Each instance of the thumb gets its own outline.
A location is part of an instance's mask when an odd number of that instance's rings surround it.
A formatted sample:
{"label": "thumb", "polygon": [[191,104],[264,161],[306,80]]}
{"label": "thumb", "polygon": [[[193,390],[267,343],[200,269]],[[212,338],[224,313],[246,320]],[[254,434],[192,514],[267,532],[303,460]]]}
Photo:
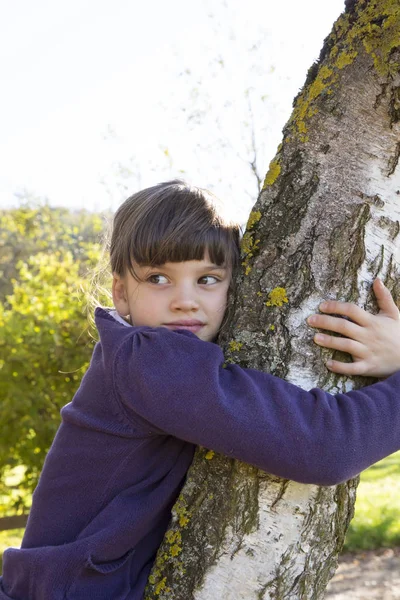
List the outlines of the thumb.
{"label": "thumb", "polygon": [[373,290],[375,294],[380,312],[390,317],[395,319],[399,319],[399,311],[394,301],[390,292],[379,278],[376,278],[373,284]]}

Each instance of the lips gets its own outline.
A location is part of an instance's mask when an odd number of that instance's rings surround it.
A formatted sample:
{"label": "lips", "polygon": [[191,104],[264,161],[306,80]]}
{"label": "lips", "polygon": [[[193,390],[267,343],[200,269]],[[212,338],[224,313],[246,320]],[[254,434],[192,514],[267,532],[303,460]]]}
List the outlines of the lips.
{"label": "lips", "polygon": [[202,329],[205,324],[198,320],[180,320],[173,322],[164,324],[164,326],[170,329],[174,330],[178,330],[182,329],[190,331],[196,333]]}

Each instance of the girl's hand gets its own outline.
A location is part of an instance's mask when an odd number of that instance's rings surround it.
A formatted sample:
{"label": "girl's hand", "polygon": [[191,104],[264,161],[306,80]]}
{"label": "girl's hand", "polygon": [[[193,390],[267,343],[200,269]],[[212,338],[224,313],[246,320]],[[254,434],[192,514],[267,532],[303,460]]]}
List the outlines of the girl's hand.
{"label": "girl's hand", "polygon": [[353,363],[346,363],[329,359],[326,364],[328,369],[333,372],[346,375],[359,375],[377,377],[388,377],[400,369],[400,313],[389,291],[380,279],[375,279],[373,286],[379,309],[379,314],[373,315],[353,304],[335,301],[324,302],[318,307],[322,312],[342,315],[351,319],[350,321],[342,318],[320,314],[311,315],[306,321],[310,326],[338,333],[346,337],[339,337],[318,333],[314,337],[314,341],[321,346],[338,350],[352,354]]}

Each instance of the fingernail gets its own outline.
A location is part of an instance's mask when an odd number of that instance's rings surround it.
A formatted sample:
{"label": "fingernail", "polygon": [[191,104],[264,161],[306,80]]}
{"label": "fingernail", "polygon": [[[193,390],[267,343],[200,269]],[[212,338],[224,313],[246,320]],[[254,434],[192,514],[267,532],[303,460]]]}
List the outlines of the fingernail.
{"label": "fingernail", "polygon": [[322,342],[324,339],[324,335],[322,334],[316,334],[314,337],[315,341],[320,342]]}
{"label": "fingernail", "polygon": [[319,307],[321,310],[325,310],[327,307],[328,306],[326,302],[322,302],[319,306]]}
{"label": "fingernail", "polygon": [[328,367],[332,367],[333,365],[333,361],[330,359],[326,361],[326,366]]}
{"label": "fingernail", "polygon": [[313,314],[312,316],[308,317],[307,322],[310,324],[312,324],[316,322],[316,318]]}

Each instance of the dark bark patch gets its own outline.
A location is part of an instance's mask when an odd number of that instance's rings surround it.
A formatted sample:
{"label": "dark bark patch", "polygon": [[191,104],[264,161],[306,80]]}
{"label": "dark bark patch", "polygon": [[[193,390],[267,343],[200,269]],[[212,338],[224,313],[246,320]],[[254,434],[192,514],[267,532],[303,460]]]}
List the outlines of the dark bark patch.
{"label": "dark bark patch", "polygon": [[382,216],[379,220],[378,222],[380,227],[387,229],[389,233],[391,240],[393,240],[397,237],[400,232],[400,225],[398,220],[394,221],[388,217],[384,216]]}
{"label": "dark bark patch", "polygon": [[305,240],[301,243],[293,254],[288,257],[288,271],[297,273],[295,287],[290,289],[289,293],[291,301],[291,306],[298,307],[306,297],[310,295],[315,288],[315,283],[311,266],[315,243],[319,237],[316,232],[316,226],[311,228],[310,233]]}
{"label": "dark bark patch", "polygon": [[380,27],[384,24],[388,17],[386,15],[382,15],[375,19],[371,20],[371,24]]}
{"label": "dark bark patch", "polygon": [[387,176],[390,177],[395,171],[399,162],[400,156],[400,143],[399,141],[396,145],[394,153],[388,162],[388,172]]}
{"label": "dark bark patch", "polygon": [[376,97],[375,103],[374,104],[374,108],[375,110],[381,105],[382,101],[386,96],[386,92],[387,90],[388,84],[384,83],[386,84],[381,84],[381,91]]}
{"label": "dark bark patch", "polygon": [[350,14],[354,12],[355,11],[355,7],[357,3],[357,0],[345,0],[345,12]]}
{"label": "dark bark patch", "polygon": [[345,0],[345,13],[354,18],[355,17],[357,12],[361,12],[366,6],[369,0]]}
{"label": "dark bark patch", "polygon": [[[266,246],[273,242],[278,246],[291,235],[297,232],[306,213],[311,199],[318,187],[319,180],[315,172],[303,173],[303,158],[301,150],[296,150],[285,162],[285,174],[280,177],[279,190],[274,202],[267,210],[262,206],[263,216],[259,223],[256,232],[257,239],[263,236]],[[274,228],[270,228],[270,223],[274,223]]]}
{"label": "dark bark patch", "polygon": [[390,119],[390,125],[391,127],[396,123],[400,121],[400,87],[394,87],[391,91],[391,95],[389,107]]}
{"label": "dark bark patch", "polygon": [[[331,234],[329,243],[330,249],[330,260],[329,271],[331,274],[328,285],[340,290],[343,286],[343,282],[346,281],[346,288],[343,293],[348,301],[358,301],[358,290],[357,273],[365,258],[365,249],[364,240],[366,223],[369,221],[371,212],[369,204],[365,203],[357,206],[350,213],[346,215],[342,223],[333,229]],[[339,245],[338,240],[342,240]]]}
{"label": "dark bark patch", "polygon": [[368,270],[373,276],[375,278],[378,276],[382,268],[384,261],[384,245],[381,245],[380,251],[376,256],[374,260],[369,264],[368,265]]}
{"label": "dark bark patch", "polygon": [[288,486],[290,482],[289,480],[282,480],[279,492],[274,500],[271,505],[270,509],[272,510],[282,498],[283,498]]}
{"label": "dark bark patch", "polygon": [[[304,87],[306,87],[315,81],[315,80],[317,76],[320,65],[319,59],[318,61],[314,62],[313,64],[308,70]],[[293,103],[294,107],[295,105],[296,97]]]}
{"label": "dark bark patch", "polygon": [[386,287],[390,290],[395,301],[398,307],[400,308],[400,272],[398,264],[391,254],[387,271],[386,277],[384,281]]}
{"label": "dark bark patch", "polygon": [[357,189],[354,193],[363,200],[377,207],[378,208],[382,208],[386,205],[382,199],[378,194],[374,195],[368,195],[358,190]]}

